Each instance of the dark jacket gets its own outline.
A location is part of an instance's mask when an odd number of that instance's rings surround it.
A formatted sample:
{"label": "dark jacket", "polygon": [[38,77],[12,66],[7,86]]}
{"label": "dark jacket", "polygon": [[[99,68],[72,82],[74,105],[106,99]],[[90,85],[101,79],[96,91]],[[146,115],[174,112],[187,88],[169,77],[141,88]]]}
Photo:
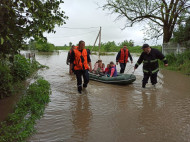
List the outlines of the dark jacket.
{"label": "dark jacket", "polygon": [[[120,58],[121,52],[121,50],[120,50],[117,55],[116,58],[116,62],[118,62]],[[130,59],[130,61],[133,61],[132,57],[128,49],[128,56]]]}
{"label": "dark jacket", "polygon": [[152,48],[151,49],[151,50],[149,54],[148,54],[144,52],[143,51],[139,58],[136,64],[135,65],[136,69],[143,61],[143,72],[145,73],[149,73],[153,74],[158,72],[159,70],[158,58],[159,59],[161,60],[165,63],[163,64],[167,64],[168,63],[165,57],[159,50]]}
{"label": "dark jacket", "polygon": [[67,57],[66,64],[69,65],[70,61],[71,54],[69,53],[72,51],[69,51]]}

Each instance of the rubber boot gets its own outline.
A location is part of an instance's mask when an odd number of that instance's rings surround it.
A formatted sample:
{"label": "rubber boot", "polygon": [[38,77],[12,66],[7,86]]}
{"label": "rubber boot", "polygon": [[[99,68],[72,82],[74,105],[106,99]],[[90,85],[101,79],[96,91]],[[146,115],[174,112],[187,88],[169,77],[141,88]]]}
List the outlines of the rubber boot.
{"label": "rubber boot", "polygon": [[78,86],[78,91],[81,95],[82,87],[82,86]]}
{"label": "rubber boot", "polygon": [[87,84],[83,84],[83,87],[86,88],[87,86]]}
{"label": "rubber boot", "polygon": [[142,85],[142,88],[145,88],[146,86],[146,84],[144,82]]}

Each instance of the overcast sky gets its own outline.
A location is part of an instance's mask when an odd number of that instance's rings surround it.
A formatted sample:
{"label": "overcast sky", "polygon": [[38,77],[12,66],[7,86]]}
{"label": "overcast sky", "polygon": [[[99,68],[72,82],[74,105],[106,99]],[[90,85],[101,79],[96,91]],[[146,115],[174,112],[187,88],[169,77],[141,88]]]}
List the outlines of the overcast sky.
{"label": "overcast sky", "polygon": [[[57,46],[62,46],[66,44],[68,45],[70,41],[71,42],[76,45],[80,40],[84,40],[87,46],[88,45],[93,45],[94,43],[100,28],[101,25],[102,29],[102,33],[101,40],[103,42],[114,41],[117,43],[119,43],[125,40],[133,40],[136,46],[137,45],[142,45],[144,42],[143,37],[144,39],[143,30],[142,32],[143,26],[144,25],[137,24],[132,27],[129,27],[124,30],[120,30],[124,27],[125,23],[125,19],[117,21],[114,21],[117,15],[110,15],[108,11],[103,11],[97,4],[97,3],[102,6],[106,1],[107,0],[64,0],[64,4],[61,4],[61,8],[64,12],[65,10],[65,15],[69,17],[65,24],[60,27],[55,27],[56,33],[54,34],[45,34],[46,37],[47,35],[48,42],[52,43]],[[151,41],[146,41],[146,43],[152,44],[156,44],[155,42]],[[160,39],[157,43],[157,44],[161,44],[161,40]]]}

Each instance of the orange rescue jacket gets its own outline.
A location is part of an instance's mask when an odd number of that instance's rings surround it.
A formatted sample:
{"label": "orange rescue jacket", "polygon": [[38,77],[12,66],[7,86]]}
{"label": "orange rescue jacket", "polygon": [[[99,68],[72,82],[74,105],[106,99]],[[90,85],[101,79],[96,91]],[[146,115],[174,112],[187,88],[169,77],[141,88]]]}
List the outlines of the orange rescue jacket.
{"label": "orange rescue jacket", "polygon": [[87,58],[87,52],[85,48],[84,50],[83,48],[82,53],[77,49],[74,49],[75,57],[74,64],[75,62],[74,70],[85,70],[83,69],[88,70],[89,68]]}
{"label": "orange rescue jacket", "polygon": [[[121,54],[120,54],[119,63],[127,63],[128,62],[128,49],[126,49],[126,51],[124,52],[124,49],[123,48],[121,49]],[[124,53],[126,53],[124,54]],[[124,60],[125,59],[125,60]]]}

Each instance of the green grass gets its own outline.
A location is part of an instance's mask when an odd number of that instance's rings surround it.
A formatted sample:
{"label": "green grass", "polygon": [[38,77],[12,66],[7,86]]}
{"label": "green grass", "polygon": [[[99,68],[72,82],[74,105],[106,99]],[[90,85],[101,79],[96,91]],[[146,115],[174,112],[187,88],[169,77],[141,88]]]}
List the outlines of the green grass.
{"label": "green grass", "polygon": [[[167,61],[168,59],[168,63],[169,67],[168,65],[167,69],[181,72],[185,74],[190,74],[190,50],[187,50],[186,52],[179,54],[176,55],[172,54],[166,55]],[[161,63],[160,64],[163,68],[163,63]]]}
{"label": "green grass", "polygon": [[35,133],[34,125],[36,120],[40,118],[43,114],[45,107],[46,104],[50,101],[49,96],[51,92],[50,89],[50,85],[46,80],[42,79],[38,79],[35,83],[31,84],[27,90],[25,95],[23,95],[23,96],[17,104],[13,113],[9,115],[9,116],[6,121],[0,123],[0,141],[3,142],[25,141],[25,139],[29,137],[34,131]]}

